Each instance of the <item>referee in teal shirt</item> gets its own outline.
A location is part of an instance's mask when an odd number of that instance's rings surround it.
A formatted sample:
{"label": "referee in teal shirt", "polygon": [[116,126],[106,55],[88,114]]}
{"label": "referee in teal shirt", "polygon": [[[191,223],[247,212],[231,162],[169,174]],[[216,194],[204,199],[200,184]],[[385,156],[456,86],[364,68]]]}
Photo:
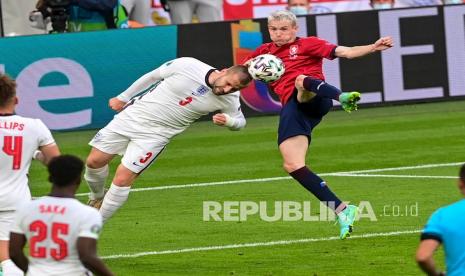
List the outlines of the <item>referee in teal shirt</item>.
{"label": "referee in teal shirt", "polygon": [[[421,235],[421,241],[417,251],[416,260],[423,271],[428,275],[446,275],[438,270],[434,263],[433,257],[434,251],[438,248],[440,244],[443,244],[446,258],[447,276],[461,276],[465,275],[465,198],[455,203],[441,208],[433,213],[426,225]],[[465,163],[460,170],[458,185],[461,192],[465,195]]]}

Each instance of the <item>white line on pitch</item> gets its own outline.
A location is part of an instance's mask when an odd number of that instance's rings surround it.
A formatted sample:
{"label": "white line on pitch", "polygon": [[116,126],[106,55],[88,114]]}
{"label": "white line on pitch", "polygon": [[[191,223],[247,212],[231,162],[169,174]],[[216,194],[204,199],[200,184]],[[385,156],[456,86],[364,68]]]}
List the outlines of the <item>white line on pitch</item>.
{"label": "white line on pitch", "polygon": [[[325,241],[337,240],[340,238],[335,236],[334,237],[318,238],[312,238],[292,240],[283,240],[263,242],[250,243],[236,244],[213,246],[190,248],[177,249],[171,250],[142,252],[129,254],[125,254],[111,255],[102,257],[102,259],[111,259],[130,258],[134,258],[152,255],[157,255],[176,254],[192,252],[219,250],[241,248],[264,247],[268,246],[285,245],[307,243]],[[410,234],[415,234],[421,232],[421,230],[409,230],[405,231],[386,232],[376,233],[370,233],[358,235],[354,235],[349,238],[351,239],[359,239],[375,237],[390,236],[394,236]]]}
{"label": "white line on pitch", "polygon": [[[278,181],[291,179],[291,176],[283,176],[281,177],[260,178],[254,179],[247,179],[224,181],[211,182],[199,183],[186,184],[178,185],[170,185],[154,187],[138,188],[134,188],[129,191],[131,192],[136,192],[158,190],[178,189],[185,188],[200,187],[211,186],[224,185],[245,183],[264,182]],[[437,167],[457,166],[463,164],[463,161],[458,163],[453,163],[431,164],[415,166],[398,167],[366,170],[353,171],[345,172],[323,173],[317,175],[324,176],[356,176],[355,174],[370,172],[390,171],[412,169],[417,169]],[[80,193],[75,196],[87,196],[89,193]]]}
{"label": "white line on pitch", "polygon": [[339,174],[342,173],[356,174],[361,173],[379,172],[386,171],[407,170],[418,169],[431,168],[442,167],[459,166],[465,163],[465,162],[456,162],[454,163],[449,163],[429,164],[412,166],[396,167],[377,169],[362,170],[356,171],[342,172],[338,172]]}
{"label": "white line on pitch", "polygon": [[390,178],[409,178],[438,179],[456,179],[459,177],[457,176],[438,176],[418,175],[393,175],[373,174],[363,174],[339,173],[341,174],[337,174],[337,176],[357,177],[371,177]]}

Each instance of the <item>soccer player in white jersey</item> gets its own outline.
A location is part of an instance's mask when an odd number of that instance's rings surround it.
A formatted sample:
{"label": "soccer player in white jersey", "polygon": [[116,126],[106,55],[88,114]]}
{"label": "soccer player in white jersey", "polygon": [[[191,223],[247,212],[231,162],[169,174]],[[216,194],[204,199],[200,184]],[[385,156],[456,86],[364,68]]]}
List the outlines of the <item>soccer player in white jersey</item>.
{"label": "soccer player in white jersey", "polygon": [[[247,86],[252,79],[247,71],[247,67],[240,65],[233,66],[227,69],[218,70],[194,58],[179,58],[168,62],[156,69],[144,75],[136,81],[125,91],[109,101],[110,108],[120,111],[108,125],[97,133],[89,144],[93,147],[87,159],[85,177],[91,191],[89,205],[99,208],[104,222],[114,214],[127,200],[130,188],[137,176],[153,162],[169,142],[171,138],[182,132],[192,123],[202,116],[214,111],[221,110],[211,118],[214,124],[227,127],[232,130],[238,130],[244,127],[246,122],[241,110],[238,90]],[[108,174],[108,164],[116,154],[124,154],[121,163],[118,167],[108,192],[104,195],[104,184]],[[147,91],[140,96],[133,98],[143,90]]]}
{"label": "soccer player in white jersey", "polygon": [[38,159],[46,164],[51,158],[60,154],[58,147],[55,143],[50,131],[40,119],[35,119],[23,117],[15,114],[15,107],[18,103],[18,99],[16,96],[16,82],[6,75],[0,75],[0,259],[2,270],[4,275],[23,275],[22,271],[17,268],[9,258],[8,253],[9,227],[13,219],[13,215],[16,208],[17,204],[30,200],[31,196],[28,184],[28,172],[34,155]]}
{"label": "soccer player in white jersey", "polygon": [[[97,239],[102,226],[102,218],[97,210],[81,203],[74,197],[81,181],[84,164],[79,158],[69,155],[62,155],[52,159],[48,166],[49,180],[52,184],[51,193],[47,196],[32,201],[18,208],[11,231],[9,252],[14,263],[29,275],[40,276],[48,276],[59,275],[76,276],[91,275],[88,270],[98,275],[114,275],[96,254]],[[29,243],[29,260],[24,253],[25,243]]]}

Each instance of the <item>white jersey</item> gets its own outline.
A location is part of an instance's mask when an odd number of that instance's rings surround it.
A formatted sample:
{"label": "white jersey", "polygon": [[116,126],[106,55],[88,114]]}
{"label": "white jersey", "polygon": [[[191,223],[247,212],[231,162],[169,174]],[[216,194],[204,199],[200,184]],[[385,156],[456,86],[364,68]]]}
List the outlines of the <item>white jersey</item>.
{"label": "white jersey", "polygon": [[69,276],[80,275],[90,275],[79,259],[77,248],[77,241],[79,237],[97,239],[102,226],[102,219],[100,213],[96,209],[81,203],[76,199],[72,198],[63,198],[47,196],[30,202],[18,208],[11,232],[25,235],[29,245],[29,262],[28,275],[40,276],[44,275],[65,275]]}
{"label": "white jersey", "polygon": [[[245,120],[240,107],[240,96],[239,92],[219,96],[214,94],[208,82],[208,76],[216,69],[194,58],[179,58],[168,62],[153,71],[148,73],[139,79],[117,98],[127,102],[134,96],[146,89],[146,93],[131,100],[123,111],[116,115],[114,120],[106,127],[123,135],[129,135],[135,132],[143,135],[145,133],[149,134],[154,131],[168,139],[180,133],[202,116],[218,110],[229,115],[236,123],[230,129],[238,129],[245,126]],[[160,134],[160,127],[164,128]]]}
{"label": "white jersey", "polygon": [[41,146],[49,145],[55,142],[50,131],[40,119],[35,119],[23,117],[16,115],[4,115],[0,117],[0,211],[11,210],[15,210],[18,203],[25,200],[29,200],[31,196],[28,184],[28,173],[34,152]]}

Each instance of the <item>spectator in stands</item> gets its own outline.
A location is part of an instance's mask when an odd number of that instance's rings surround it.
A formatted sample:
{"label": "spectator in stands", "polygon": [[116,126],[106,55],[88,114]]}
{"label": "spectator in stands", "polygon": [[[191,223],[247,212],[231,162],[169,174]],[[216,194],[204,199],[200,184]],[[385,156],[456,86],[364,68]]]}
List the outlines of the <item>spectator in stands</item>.
{"label": "spectator in stands", "polygon": [[309,14],[311,10],[310,1],[311,0],[288,0],[288,4],[287,9],[288,10],[296,15],[305,15]]}
{"label": "spectator in stands", "polygon": [[171,24],[181,24],[192,23],[194,14],[198,16],[197,17],[199,22],[204,22],[221,21],[222,17],[223,1],[221,0],[160,0],[165,10],[170,12]]}
{"label": "spectator in stands", "polygon": [[128,13],[129,20],[131,21],[135,21],[143,25],[147,25],[149,23],[150,17],[150,11],[151,5],[150,0],[121,0],[121,3],[125,8]]}
{"label": "spectator in stands", "polygon": [[29,18],[33,27],[46,30],[50,28],[49,24],[51,21],[52,32],[77,32],[99,30],[119,28],[128,28],[127,14],[119,0],[102,0],[98,1],[92,0],[73,0],[70,5],[56,4],[52,5],[50,1],[39,0],[36,5],[37,10],[32,11]]}
{"label": "spectator in stands", "polygon": [[390,9],[394,7],[395,1],[396,0],[370,0],[370,5],[371,5],[373,9],[379,10],[384,9]]}

